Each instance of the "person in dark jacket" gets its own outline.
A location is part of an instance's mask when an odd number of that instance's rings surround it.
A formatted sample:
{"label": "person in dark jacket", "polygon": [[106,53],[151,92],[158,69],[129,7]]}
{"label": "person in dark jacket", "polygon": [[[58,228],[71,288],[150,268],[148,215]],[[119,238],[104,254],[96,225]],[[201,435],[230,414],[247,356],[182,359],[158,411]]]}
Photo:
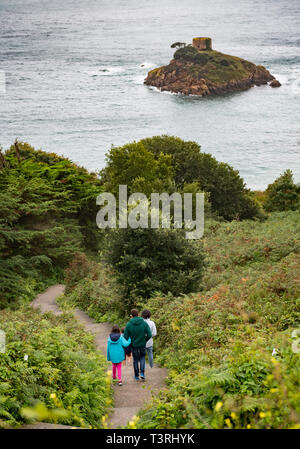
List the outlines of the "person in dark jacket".
{"label": "person in dark jacket", "polygon": [[132,319],[127,323],[124,334],[124,337],[126,340],[131,339],[132,353],[133,357],[134,375],[134,380],[145,380],[145,365],[146,343],[152,336],[150,328],[146,321],[142,318],[138,316],[138,312],[135,308],[131,312]]}

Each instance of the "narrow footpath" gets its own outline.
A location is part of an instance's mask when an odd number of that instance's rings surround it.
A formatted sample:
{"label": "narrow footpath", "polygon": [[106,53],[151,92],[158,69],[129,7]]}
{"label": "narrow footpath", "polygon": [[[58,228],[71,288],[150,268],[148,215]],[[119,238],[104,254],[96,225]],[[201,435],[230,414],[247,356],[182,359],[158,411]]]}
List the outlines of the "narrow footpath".
{"label": "narrow footpath", "polygon": [[[155,366],[151,369],[147,362],[146,367],[146,382],[135,381],[133,377],[133,365],[127,365],[122,367],[123,386],[113,385],[114,393],[114,408],[109,416],[108,427],[112,429],[116,429],[127,424],[133,416],[137,414],[138,410],[143,407],[151,398],[152,394],[165,387],[165,380],[167,373],[166,369]],[[106,358],[106,351],[107,339],[111,329],[110,323],[97,323],[85,313],[77,308],[74,312],[75,318],[81,323],[87,332],[92,333],[95,337],[95,342],[96,348],[103,352]],[[64,292],[64,285],[56,285],[49,288],[43,293],[38,295],[32,303],[32,308],[39,308],[42,313],[51,312],[57,315],[63,314],[56,302],[56,298]],[[68,426],[44,423],[35,423],[37,424],[23,426],[23,428],[72,428]]]}

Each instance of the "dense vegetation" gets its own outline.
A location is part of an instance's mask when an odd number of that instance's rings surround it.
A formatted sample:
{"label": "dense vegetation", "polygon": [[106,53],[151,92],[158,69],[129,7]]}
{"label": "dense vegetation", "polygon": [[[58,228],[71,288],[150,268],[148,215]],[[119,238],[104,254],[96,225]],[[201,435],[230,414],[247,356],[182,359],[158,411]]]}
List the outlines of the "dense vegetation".
{"label": "dense vegetation", "polygon": [[293,175],[291,170],[287,170],[273,182],[275,183],[270,184],[267,189],[265,195],[265,207],[267,211],[300,210],[300,184],[296,185],[293,179]]}
{"label": "dense vegetation", "polygon": [[217,51],[212,50],[198,51],[194,46],[188,45],[178,49],[174,54],[174,59],[193,63],[192,72],[193,72],[193,76],[199,79],[204,78],[215,83],[221,84],[225,82],[236,81],[247,78],[251,72],[253,72],[255,68],[254,64],[241,58],[225,54]]}
{"label": "dense vegetation", "polygon": [[[27,304],[36,292],[65,276],[66,294],[59,302],[63,309],[79,306],[98,321],[112,321],[123,324],[132,305],[150,308],[158,328],[155,350],[156,360],[169,368],[168,389],[141,412],[139,426],[147,428],[232,428],[284,428],[300,426],[299,391],[299,354],[292,352],[292,330],[299,328],[299,237],[300,233],[299,208],[300,191],[290,171],[286,171],[263,192],[249,192],[237,171],[202,151],[198,144],[167,136],[157,136],[111,149],[107,155],[107,165],[98,178],[64,158],[33,149],[29,145],[17,143],[0,158],[0,302],[0,328],[7,332],[7,352],[0,355],[0,427],[17,426],[26,420],[37,419],[84,426],[100,427],[110,401],[109,381],[105,378],[106,365],[103,358],[95,352],[92,342],[67,313],[59,317],[32,311]],[[151,192],[205,192],[205,235],[201,241],[187,241],[181,229],[127,229],[100,231],[95,225],[97,195],[103,190],[118,194],[118,184],[128,184],[128,193],[144,192],[148,198]]]}
{"label": "dense vegetation", "polygon": [[[95,225],[96,206],[95,198],[101,191],[101,185],[95,174],[91,174],[65,158],[34,149],[27,144],[16,142],[7,152],[0,154],[0,310],[0,329],[6,332],[6,352],[0,355],[0,427],[17,426],[29,420],[43,420],[87,427],[101,427],[103,418],[110,402],[110,386],[105,379],[106,365],[104,357],[95,352],[91,337],[78,328],[70,317],[42,316],[25,304],[47,286],[63,279],[64,270],[79,250],[96,255],[100,245],[100,232]],[[23,359],[26,353],[29,361]]]}
{"label": "dense vegetation", "polygon": [[[146,427],[174,427],[221,428],[225,427],[278,428],[300,426],[300,373],[299,354],[292,352],[292,331],[300,325],[299,275],[300,229],[299,212],[274,213],[265,223],[241,222],[212,224],[207,231],[203,244],[209,259],[202,292],[180,297],[158,295],[148,301],[146,307],[152,310],[158,327],[158,337],[156,341],[156,358],[170,369],[168,391],[142,412],[140,425]],[[272,358],[273,348],[277,351]]]}
{"label": "dense vegetation", "polygon": [[[192,288],[195,293],[182,295],[172,294],[170,287],[168,295],[153,291],[148,300],[136,304],[150,309],[159,329],[155,347],[157,361],[169,368],[168,389],[140,413],[139,426],[147,428],[177,428],[182,427],[213,428],[277,428],[296,427],[300,425],[299,393],[299,355],[292,351],[292,331],[299,326],[299,254],[300,250],[299,197],[299,187],[293,183],[291,172],[286,172],[270,185],[266,191],[253,194],[244,190],[243,181],[237,193],[261,204],[259,217],[265,219],[224,222],[216,216],[207,219],[203,245],[194,248],[200,259],[204,252],[206,260],[206,268],[202,281]],[[122,287],[112,283],[112,273],[94,266],[90,275],[83,279],[73,288],[67,302],[79,305],[98,320],[107,319],[123,322],[127,307],[121,294],[125,282],[130,283],[131,267],[127,257],[132,261],[137,278],[141,273],[138,264],[138,251],[135,258],[129,248],[137,243],[123,240],[124,258],[121,262],[128,266]],[[200,177],[194,169],[200,152],[195,143],[175,139],[169,147],[170,139],[164,136],[144,140],[138,143],[155,155],[168,154],[172,156],[173,184],[184,186]],[[107,182],[121,171],[135,144],[130,147],[113,149],[108,158]],[[223,176],[211,177],[211,184],[207,183],[211,171],[203,171],[203,180],[210,186],[209,199],[217,183]],[[239,175],[222,166],[223,172],[239,181]],[[139,178],[133,161],[128,167],[135,174],[128,180]],[[283,211],[266,216],[269,210]],[[219,163],[213,159],[212,165],[218,168]],[[230,205],[231,196],[224,194]],[[207,160],[212,161],[211,156],[207,154]]]}
{"label": "dense vegetation", "polygon": [[177,229],[129,229],[115,231],[109,239],[109,246],[106,256],[107,262],[114,267],[117,279],[122,287],[125,302],[127,302],[127,310],[133,307],[139,298],[149,298],[156,290],[165,293],[171,292],[175,295],[192,292],[198,289],[202,277],[204,257],[198,245],[191,241],[185,239],[185,231]]}
{"label": "dense vegetation", "polygon": [[[155,360],[169,368],[168,389],[140,413],[139,426],[147,428],[279,428],[296,427],[300,425],[299,393],[300,373],[299,354],[292,352],[292,331],[300,327],[299,279],[300,227],[299,211],[273,213],[266,221],[260,222],[249,221],[225,223],[209,220],[203,242],[208,265],[202,281],[202,290],[188,295],[154,294],[149,300],[137,305],[149,308],[158,327],[158,336],[155,342]],[[124,314],[127,310],[117,285],[111,278],[111,273],[98,266],[93,265],[89,275],[70,288],[71,294],[64,300],[68,304],[78,305],[99,321],[108,319],[124,324]]]}
{"label": "dense vegetation", "polygon": [[49,314],[42,316],[38,311],[34,311],[28,306],[23,306],[17,311],[6,309],[0,311],[0,328],[6,332],[6,353],[0,353],[0,427],[18,426],[25,422],[40,421],[55,422],[77,426],[101,428],[107,410],[111,402],[110,379],[106,380],[106,363],[104,357],[95,351],[92,336],[84,332],[74,321],[73,317],[65,314],[59,317]]}
{"label": "dense vegetation", "polygon": [[112,147],[107,156],[107,165],[100,175],[106,191],[117,194],[119,184],[127,184],[129,193],[133,191],[142,192],[147,195],[151,192],[158,192],[189,191],[188,187],[193,183],[197,183],[199,192],[203,191],[208,193],[213,212],[227,220],[262,217],[263,213],[259,205],[236,170],[226,163],[218,162],[212,155],[201,152],[201,147],[194,141],[184,141],[179,138],[164,135],[144,139],[139,142],[134,142],[121,147]]}
{"label": "dense vegetation", "polygon": [[94,226],[96,211],[95,197],[100,191],[100,184],[95,174],[91,174],[64,158],[41,151],[36,151],[27,144],[16,143],[2,157],[0,168],[0,308],[18,301],[33,297],[34,293],[57,279],[62,278],[63,270],[77,250],[97,251],[99,243],[97,236],[99,230]]}

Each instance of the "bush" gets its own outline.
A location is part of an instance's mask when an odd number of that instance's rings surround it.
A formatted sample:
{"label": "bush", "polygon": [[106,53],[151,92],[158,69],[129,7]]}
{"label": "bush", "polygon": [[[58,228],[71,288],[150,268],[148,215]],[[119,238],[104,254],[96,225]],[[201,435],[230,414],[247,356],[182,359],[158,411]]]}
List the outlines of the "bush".
{"label": "bush", "polygon": [[268,212],[275,211],[299,210],[300,206],[300,187],[295,184],[293,180],[293,175],[291,170],[287,170],[271,184],[268,187],[266,191],[265,208]]}
{"label": "bush", "polygon": [[75,253],[73,259],[65,271],[65,283],[66,287],[65,292],[67,294],[72,291],[73,288],[77,285],[79,281],[91,274],[94,267],[94,265],[88,258],[85,253]]}
{"label": "bush", "polygon": [[145,147],[142,141],[128,144],[121,147],[112,147],[110,151],[107,155],[107,166],[102,170],[101,175],[105,190],[117,195],[119,191],[119,185],[128,185],[128,193],[137,192],[141,192],[148,196],[153,192],[161,192],[174,190],[173,182],[173,173],[171,161],[171,156],[161,153],[156,156]]}
{"label": "bush", "polygon": [[[156,360],[169,369],[168,390],[164,392],[141,412],[139,424],[142,428],[290,428],[300,426],[299,391],[299,355],[292,352],[292,331],[300,326],[299,291],[298,283],[299,273],[298,263],[299,255],[299,212],[273,213],[269,219],[263,222],[252,222],[212,223],[205,235],[203,243],[207,259],[207,269],[202,280],[203,291],[180,297],[170,295],[156,295],[142,305],[151,311],[158,330],[154,346]],[[273,348],[277,354],[272,358]]]}
{"label": "bush", "polygon": [[[122,298],[122,287],[115,281],[109,268],[101,263],[90,266],[91,270],[87,273],[86,277],[80,279],[75,285],[71,283],[65,293],[67,295],[60,300],[60,306],[63,308],[78,307],[87,312],[88,315],[98,321],[104,322],[106,321],[113,322],[117,321],[119,317],[127,314],[126,305]],[[76,277],[77,268],[72,276],[72,268],[73,267],[69,266],[68,271],[72,280]]]}
{"label": "bush", "polygon": [[174,54],[174,59],[181,60],[179,59],[199,64],[204,65],[208,62],[209,58],[209,56],[205,53],[203,53],[199,51],[194,47],[190,45],[187,45],[187,46],[177,49]]}
{"label": "bush", "polygon": [[231,220],[236,218],[241,219],[258,217],[259,218],[263,217],[263,213],[261,207],[252,197],[249,190],[245,188],[245,184],[238,171],[233,169],[230,165],[226,163],[218,162],[214,157],[209,154],[201,152],[201,148],[196,142],[184,141],[178,138],[164,135],[141,140],[145,147],[156,155],[162,153],[171,155],[175,174],[175,183],[177,188],[181,188],[187,183],[199,182],[200,189],[210,193],[209,200],[212,206],[212,210],[227,220]]}
{"label": "bush", "polygon": [[164,135],[143,139],[139,142],[126,145],[122,147],[112,148],[107,155],[108,166],[101,172],[102,181],[107,191],[117,194],[119,185],[124,184],[128,185],[129,192],[141,192],[149,196],[151,192],[166,192],[170,193],[176,190],[183,191],[186,184],[198,183],[200,191],[209,192],[209,199],[213,212],[227,220],[253,218],[264,218],[264,214],[260,205],[246,187],[244,182],[239,173],[226,163],[218,162],[211,154],[202,153],[199,145],[195,142],[187,141],[171,136]]}
{"label": "bush", "polygon": [[14,146],[5,153],[5,165],[2,164],[0,182],[0,307],[30,298],[40,287],[61,279],[63,270],[76,252],[84,249],[97,251],[101,240],[101,234],[95,225],[95,218],[97,211],[95,199],[101,188],[96,176],[77,166],[67,159],[40,151],[36,151],[26,143],[18,143],[18,155]]}
{"label": "bush", "polygon": [[106,256],[107,261],[114,269],[119,282],[123,286],[128,310],[136,302],[136,298],[148,298],[156,291],[167,293],[171,292],[175,295],[187,293],[198,289],[202,277],[204,262],[204,257],[199,242],[190,241],[185,239],[185,234],[184,230],[164,229],[133,229],[129,228],[112,231],[108,243],[108,250]]}
{"label": "bush", "polygon": [[[0,427],[17,426],[32,420],[32,418],[76,426],[102,428],[103,424],[102,419],[106,414],[111,401],[110,379],[106,380],[106,362],[103,356],[96,352],[93,343],[93,336],[87,334],[75,323],[73,318],[66,315],[56,317],[51,314],[43,315],[27,306],[23,306],[19,311],[4,310],[0,311],[0,328],[6,332],[6,352],[1,354],[0,385],[1,402],[0,407]],[[27,353],[28,360],[23,359]]]}
{"label": "bush", "polygon": [[172,165],[174,170],[174,180],[177,188],[183,188],[184,184],[188,183],[189,184],[197,181],[198,175],[198,166],[201,155],[201,147],[196,142],[190,141],[185,141],[176,137],[164,135],[160,136],[156,136],[149,138],[142,139],[141,142],[146,149],[152,153],[153,153],[156,158],[162,153],[170,156]]}

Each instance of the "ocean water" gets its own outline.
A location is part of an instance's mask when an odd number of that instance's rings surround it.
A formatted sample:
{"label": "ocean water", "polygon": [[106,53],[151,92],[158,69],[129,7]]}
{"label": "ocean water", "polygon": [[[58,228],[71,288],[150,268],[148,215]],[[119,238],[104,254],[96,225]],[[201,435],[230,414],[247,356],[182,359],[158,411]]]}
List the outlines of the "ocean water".
{"label": "ocean water", "polygon": [[[203,151],[213,154],[218,160],[228,162],[238,169],[250,188],[263,189],[288,167],[293,170],[296,181],[300,181],[299,99],[300,87],[300,4],[298,0],[109,0],[0,0],[0,143],[5,150],[17,137],[47,151],[52,151],[65,156],[93,171],[101,169],[105,164],[105,154],[112,145],[119,145],[153,135],[168,134],[199,142]],[[170,46],[174,41],[191,42],[192,38],[200,35],[212,37],[214,49],[244,58],[267,67],[282,83],[282,88],[274,89],[267,86],[256,87],[246,91],[217,97],[201,98],[161,93],[142,84],[149,69],[168,63],[174,53]]]}

